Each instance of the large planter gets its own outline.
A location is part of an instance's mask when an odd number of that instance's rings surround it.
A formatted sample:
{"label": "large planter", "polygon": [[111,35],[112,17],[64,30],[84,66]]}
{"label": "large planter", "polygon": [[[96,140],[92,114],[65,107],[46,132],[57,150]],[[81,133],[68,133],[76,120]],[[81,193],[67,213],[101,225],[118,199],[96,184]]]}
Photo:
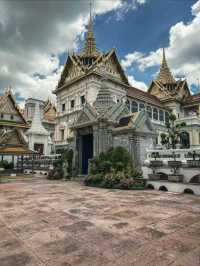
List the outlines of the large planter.
{"label": "large planter", "polygon": [[180,168],[182,166],[182,162],[180,161],[168,161],[168,165],[173,168]]}
{"label": "large planter", "polygon": [[183,175],[174,174],[170,174],[169,176],[168,174],[168,181],[173,182],[183,182]]}
{"label": "large planter", "polygon": [[151,162],[150,160],[150,167],[152,168],[156,168],[164,166],[163,165],[163,161],[156,160],[152,160]]}
{"label": "large planter", "polygon": [[149,179],[150,180],[154,180],[152,181],[160,180],[161,174],[150,174],[148,175]]}

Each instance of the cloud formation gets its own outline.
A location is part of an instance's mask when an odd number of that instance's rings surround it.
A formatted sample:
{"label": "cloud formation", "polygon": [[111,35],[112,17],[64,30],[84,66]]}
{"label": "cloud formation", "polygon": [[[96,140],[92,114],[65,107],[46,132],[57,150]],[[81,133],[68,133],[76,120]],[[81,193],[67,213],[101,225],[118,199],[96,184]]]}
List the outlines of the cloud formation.
{"label": "cloud formation", "polygon": [[135,80],[135,78],[131,75],[132,76],[128,75],[128,80],[131,86],[132,86],[141,90],[146,91],[147,91],[148,87],[147,86],[144,82]]}
{"label": "cloud formation", "polygon": [[[166,56],[168,60],[170,67],[175,75],[184,75],[187,79],[190,85],[197,84],[197,80],[200,76],[200,18],[200,0],[198,0],[191,8],[192,15],[194,16],[192,20],[188,23],[184,23],[183,21],[177,23],[170,28],[169,35],[169,45],[166,49]],[[135,64],[142,72],[150,67],[157,66],[160,64],[162,56],[162,50],[161,48],[155,51],[151,51],[148,55],[143,54],[139,51],[135,51],[125,56],[125,57],[122,61],[123,67],[128,68],[133,67]]]}
{"label": "cloud formation", "polygon": [[[0,51],[0,92],[2,93],[3,89],[11,85],[16,95],[23,95],[24,98],[31,97],[36,97],[44,99],[48,97],[52,97],[52,90],[54,90],[61,73],[62,67],[59,61],[59,55],[70,50],[77,48],[77,36],[85,32],[85,28],[89,13],[89,6],[86,2],[81,0],[71,1],[21,1],[20,0],[10,1],[2,0],[0,3],[0,38],[1,42]],[[123,5],[122,0],[108,0],[104,1],[94,0],[94,11],[99,15],[110,11],[120,9]]]}

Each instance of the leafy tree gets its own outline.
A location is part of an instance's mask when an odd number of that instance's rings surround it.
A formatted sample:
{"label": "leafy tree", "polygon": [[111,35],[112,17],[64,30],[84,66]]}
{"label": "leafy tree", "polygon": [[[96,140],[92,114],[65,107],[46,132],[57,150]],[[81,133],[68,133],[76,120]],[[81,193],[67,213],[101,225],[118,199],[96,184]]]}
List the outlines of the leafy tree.
{"label": "leafy tree", "polygon": [[176,149],[177,144],[181,143],[180,142],[180,137],[182,128],[186,126],[186,123],[184,122],[180,123],[176,123],[176,121],[177,119],[175,114],[171,113],[169,117],[169,122],[166,123],[167,131],[166,135],[165,133],[162,133],[161,136],[161,144],[166,146],[169,150],[169,148]]}

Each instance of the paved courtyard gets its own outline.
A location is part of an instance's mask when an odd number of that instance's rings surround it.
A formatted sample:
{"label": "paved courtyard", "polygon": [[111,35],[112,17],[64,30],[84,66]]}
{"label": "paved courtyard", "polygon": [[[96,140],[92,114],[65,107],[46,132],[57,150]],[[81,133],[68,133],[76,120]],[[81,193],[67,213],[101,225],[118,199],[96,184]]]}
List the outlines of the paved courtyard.
{"label": "paved courtyard", "polygon": [[7,266],[41,266],[46,265],[50,266],[91,265],[109,265],[159,266],[165,265],[180,266],[200,266],[200,198],[192,195],[183,195],[154,191],[126,191],[90,188],[75,182],[58,182],[42,180],[40,181],[18,182],[6,184],[0,184],[0,266]]}

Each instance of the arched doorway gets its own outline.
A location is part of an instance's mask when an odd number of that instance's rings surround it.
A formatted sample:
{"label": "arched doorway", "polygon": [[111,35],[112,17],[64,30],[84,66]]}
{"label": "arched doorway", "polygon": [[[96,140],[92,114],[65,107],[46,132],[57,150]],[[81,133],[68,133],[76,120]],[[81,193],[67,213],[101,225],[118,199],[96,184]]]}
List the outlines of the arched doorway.
{"label": "arched doorway", "polygon": [[184,131],[180,133],[180,141],[181,147],[182,149],[189,148],[190,148],[190,137],[188,132]]}

